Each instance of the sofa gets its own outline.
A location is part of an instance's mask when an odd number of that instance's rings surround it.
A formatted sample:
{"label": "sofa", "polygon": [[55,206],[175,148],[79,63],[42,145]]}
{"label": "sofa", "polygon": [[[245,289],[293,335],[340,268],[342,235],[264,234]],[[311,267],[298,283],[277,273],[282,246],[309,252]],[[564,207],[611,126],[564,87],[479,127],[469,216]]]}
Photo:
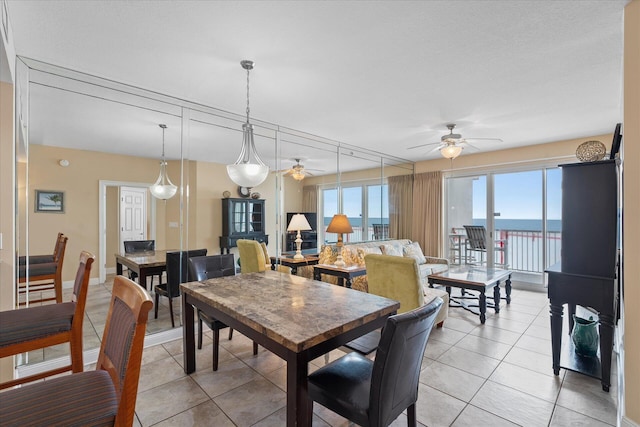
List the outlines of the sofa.
{"label": "sofa", "polygon": [[[427,280],[428,275],[448,270],[449,264],[448,259],[426,256],[424,255],[418,243],[407,239],[400,239],[398,240],[383,240],[345,244],[342,249],[342,257],[346,265],[356,265],[365,266],[364,256],[368,254],[382,254],[408,257],[412,257],[416,259],[418,265],[421,281],[424,288],[428,287]],[[319,257],[319,264],[334,264],[337,258],[338,250],[335,244],[321,246]],[[368,284],[367,275],[354,278],[352,282],[352,288],[366,292],[368,292]],[[331,283],[337,284],[337,278],[332,276],[322,275],[321,280]]]}

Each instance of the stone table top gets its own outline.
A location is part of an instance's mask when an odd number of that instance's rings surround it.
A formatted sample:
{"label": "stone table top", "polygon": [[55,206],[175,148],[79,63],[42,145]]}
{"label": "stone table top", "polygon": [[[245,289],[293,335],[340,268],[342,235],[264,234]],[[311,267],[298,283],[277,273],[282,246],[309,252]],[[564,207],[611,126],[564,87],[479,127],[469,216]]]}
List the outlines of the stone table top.
{"label": "stone table top", "polygon": [[139,266],[150,267],[166,265],[166,252],[171,252],[174,250],[155,250],[153,251],[149,251],[130,253],[116,253],[116,260],[128,262]]}
{"label": "stone table top", "polygon": [[196,282],[181,284],[181,291],[195,299],[217,309],[295,352],[300,352],[332,337],[378,318],[395,312],[400,306],[399,302],[378,296],[317,281],[298,276],[268,270],[260,273],[248,273]]}
{"label": "stone table top", "polygon": [[449,270],[427,276],[430,278],[439,278],[462,283],[489,285],[510,275],[512,271],[500,269],[472,266],[451,267]]}

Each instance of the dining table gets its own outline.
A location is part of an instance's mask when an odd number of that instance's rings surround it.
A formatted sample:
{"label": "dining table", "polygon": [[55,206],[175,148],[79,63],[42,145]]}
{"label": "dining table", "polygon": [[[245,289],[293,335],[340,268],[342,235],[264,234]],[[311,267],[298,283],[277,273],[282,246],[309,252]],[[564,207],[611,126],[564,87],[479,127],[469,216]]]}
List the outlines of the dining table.
{"label": "dining table", "polygon": [[138,274],[139,279],[139,284],[146,288],[147,276],[160,275],[166,270],[166,253],[172,250],[154,250],[149,251],[130,253],[121,252],[115,254],[116,262],[116,271],[117,275],[122,275],[124,266]]}
{"label": "dining table", "polygon": [[397,301],[347,288],[276,271],[267,270],[259,273],[248,273],[181,284],[183,325],[183,353],[185,374],[193,373],[196,369],[194,326],[194,308],[201,310],[212,317],[228,325],[286,361],[287,365],[286,396],[287,426],[312,426],[312,402],[308,396],[308,362],[369,332],[382,327],[389,316],[396,313],[400,305]]}

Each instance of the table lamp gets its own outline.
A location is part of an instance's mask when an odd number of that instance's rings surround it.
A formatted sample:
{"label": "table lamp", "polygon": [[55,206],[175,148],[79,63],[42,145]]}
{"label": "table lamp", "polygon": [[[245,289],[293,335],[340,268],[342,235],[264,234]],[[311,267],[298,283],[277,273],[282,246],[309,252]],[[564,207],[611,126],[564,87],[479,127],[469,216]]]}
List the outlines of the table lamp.
{"label": "table lamp", "polygon": [[306,231],[312,229],[309,223],[306,218],[303,214],[296,214],[292,216],[292,217],[287,229],[287,231],[297,231],[296,240],[295,239],[296,247],[296,253],[293,259],[305,259],[301,252],[301,248],[302,240],[301,236],[300,231]]}
{"label": "table lamp", "polygon": [[338,238],[337,245],[338,253],[335,265],[339,267],[344,267],[345,263],[342,258],[342,248],[343,244],[342,233],[352,233],[353,231],[352,227],[350,224],[347,216],[343,214],[335,214],[332,219],[326,230],[327,232],[332,233],[338,233]]}

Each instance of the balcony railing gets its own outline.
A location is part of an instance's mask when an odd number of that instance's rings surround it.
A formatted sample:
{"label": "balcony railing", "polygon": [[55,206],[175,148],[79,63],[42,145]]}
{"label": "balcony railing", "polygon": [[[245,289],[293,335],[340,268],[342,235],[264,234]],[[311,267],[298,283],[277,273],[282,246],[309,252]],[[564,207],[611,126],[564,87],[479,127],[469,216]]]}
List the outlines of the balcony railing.
{"label": "balcony railing", "polygon": [[[547,232],[545,238],[541,230],[496,230],[497,240],[504,246],[496,251],[495,260],[497,264],[507,266],[510,270],[523,272],[542,273],[545,268],[560,261],[561,251],[561,231]],[[464,234],[459,234],[448,242],[449,260],[454,264],[478,261],[478,254],[471,251],[466,251],[470,259],[465,259],[465,252],[464,248],[465,238]],[[353,227],[353,233],[343,235],[344,243],[377,240],[372,226],[365,230],[360,227]],[[338,239],[336,234],[325,232],[325,242],[334,242]],[[547,244],[546,262],[542,262],[544,244]]]}

